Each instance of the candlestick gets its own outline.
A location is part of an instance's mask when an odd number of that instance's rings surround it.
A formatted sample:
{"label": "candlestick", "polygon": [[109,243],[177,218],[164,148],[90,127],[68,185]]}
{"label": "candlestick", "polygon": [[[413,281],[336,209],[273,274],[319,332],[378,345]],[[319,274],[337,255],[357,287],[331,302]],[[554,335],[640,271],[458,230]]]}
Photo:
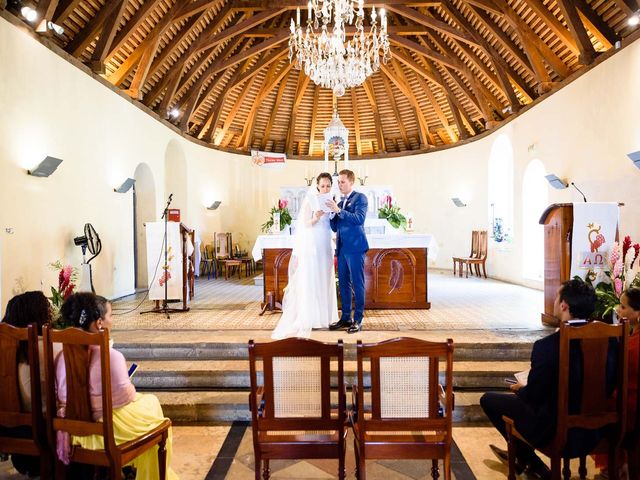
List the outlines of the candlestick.
{"label": "candlestick", "polygon": [[298,7],[296,11],[296,23],[299,27],[300,23],[300,8]]}

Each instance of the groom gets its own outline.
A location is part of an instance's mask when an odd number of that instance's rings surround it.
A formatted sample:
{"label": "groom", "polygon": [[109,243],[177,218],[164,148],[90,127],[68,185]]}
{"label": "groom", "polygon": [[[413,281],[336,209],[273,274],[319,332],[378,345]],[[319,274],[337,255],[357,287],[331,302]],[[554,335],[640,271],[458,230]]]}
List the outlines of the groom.
{"label": "groom", "polygon": [[[336,253],[338,260],[338,273],[340,292],[342,303],[342,313],[339,321],[330,325],[330,330],[347,329],[348,333],[356,333],[362,329],[361,325],[364,313],[365,293],[364,270],[365,255],[369,247],[364,230],[364,226],[368,205],[367,197],[361,193],[353,191],[355,176],[353,171],[346,169],[339,172],[338,185],[342,198],[339,204],[332,200],[327,201],[327,205],[333,212],[330,224],[333,231],[337,232]],[[355,306],[353,322],[351,321],[352,301],[352,291],[355,297]]]}

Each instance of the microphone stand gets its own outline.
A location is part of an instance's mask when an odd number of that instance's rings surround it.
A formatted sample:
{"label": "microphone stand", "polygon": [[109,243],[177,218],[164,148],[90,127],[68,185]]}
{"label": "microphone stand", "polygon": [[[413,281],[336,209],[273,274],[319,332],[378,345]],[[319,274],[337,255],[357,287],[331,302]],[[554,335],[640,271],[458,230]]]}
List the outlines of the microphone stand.
{"label": "microphone stand", "polygon": [[586,196],[584,194],[575,184],[574,182],[571,182],[571,184],[582,196],[585,203],[587,202]]}
{"label": "microphone stand", "polygon": [[168,319],[170,319],[170,313],[175,313],[188,311],[188,309],[177,309],[168,307],[168,280],[167,275],[169,267],[168,262],[168,212],[172,199],[173,194],[171,192],[161,218],[164,219],[164,260],[163,273],[165,277],[164,286],[164,297],[162,307],[160,307],[158,302],[156,299],[156,307],[151,310],[140,312],[140,314],[149,313],[165,313]]}

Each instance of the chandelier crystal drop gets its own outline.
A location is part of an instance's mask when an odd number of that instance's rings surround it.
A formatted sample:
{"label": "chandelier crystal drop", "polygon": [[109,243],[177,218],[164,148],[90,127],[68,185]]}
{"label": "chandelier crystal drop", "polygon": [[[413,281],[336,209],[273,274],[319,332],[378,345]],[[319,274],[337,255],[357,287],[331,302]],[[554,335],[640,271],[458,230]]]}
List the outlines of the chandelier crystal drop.
{"label": "chandelier crystal drop", "polygon": [[[308,4],[306,26],[303,30],[300,19],[300,8],[297,9],[295,22],[291,18],[289,45],[289,61],[295,64],[297,68],[303,70],[317,85],[331,89],[337,97],[344,95],[346,89],[360,85],[371,75],[379,69],[381,61],[386,64],[390,57],[390,50],[387,29],[387,19],[383,7],[378,12],[372,7],[369,33],[365,33],[363,0],[310,0]],[[354,35],[347,35],[347,25],[355,25]]]}

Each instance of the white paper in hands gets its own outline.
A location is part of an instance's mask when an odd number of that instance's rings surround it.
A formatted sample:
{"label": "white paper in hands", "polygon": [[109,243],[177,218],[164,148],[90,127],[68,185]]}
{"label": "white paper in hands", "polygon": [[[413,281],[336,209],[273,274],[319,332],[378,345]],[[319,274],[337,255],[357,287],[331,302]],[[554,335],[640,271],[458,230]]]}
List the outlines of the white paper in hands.
{"label": "white paper in hands", "polygon": [[334,200],[332,193],[319,193],[316,198],[317,200],[317,204],[315,210],[317,211],[319,210],[328,213],[332,212],[331,208],[326,205],[326,201]]}
{"label": "white paper in hands", "polygon": [[518,382],[519,383],[524,386],[526,386],[527,385],[528,377],[530,370],[531,369],[528,369],[521,372],[518,372],[514,374],[514,376]]}

